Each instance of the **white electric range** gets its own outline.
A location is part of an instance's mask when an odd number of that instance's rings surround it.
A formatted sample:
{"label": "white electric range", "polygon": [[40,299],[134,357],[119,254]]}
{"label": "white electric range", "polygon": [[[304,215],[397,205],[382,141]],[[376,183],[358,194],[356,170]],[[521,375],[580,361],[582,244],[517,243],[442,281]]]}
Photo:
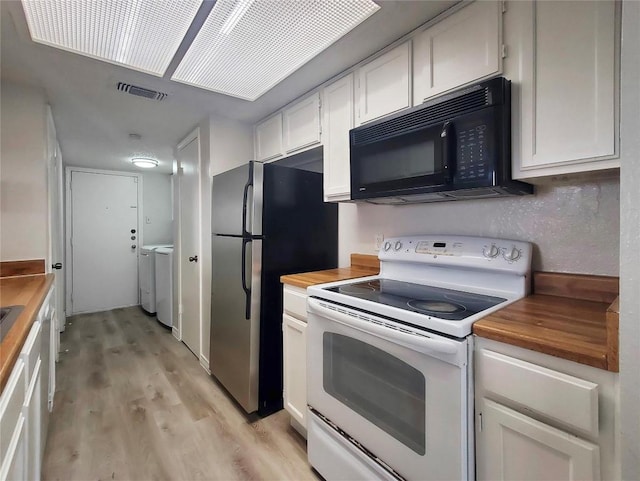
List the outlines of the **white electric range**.
{"label": "white electric range", "polygon": [[404,479],[415,480],[474,479],[471,328],[475,321],[525,296],[529,291],[532,247],[530,243],[500,239],[458,236],[424,235],[388,239],[379,252],[380,275],[308,287],[307,367],[309,416],[308,431],[308,454],[310,463],[328,481],[339,480]]}

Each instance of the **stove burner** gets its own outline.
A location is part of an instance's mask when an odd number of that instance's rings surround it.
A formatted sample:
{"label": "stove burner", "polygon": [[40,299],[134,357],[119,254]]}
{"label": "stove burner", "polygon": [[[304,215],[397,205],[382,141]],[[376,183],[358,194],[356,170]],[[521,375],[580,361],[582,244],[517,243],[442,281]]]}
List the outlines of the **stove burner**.
{"label": "stove burner", "polygon": [[345,285],[339,287],[339,292],[341,293],[353,295],[357,296],[358,295],[366,295],[376,291],[376,288],[370,285]]}
{"label": "stove burner", "polygon": [[467,309],[463,306],[458,304],[442,301],[418,300],[411,300],[407,302],[407,304],[417,310],[430,313],[442,313],[451,314],[463,312]]}

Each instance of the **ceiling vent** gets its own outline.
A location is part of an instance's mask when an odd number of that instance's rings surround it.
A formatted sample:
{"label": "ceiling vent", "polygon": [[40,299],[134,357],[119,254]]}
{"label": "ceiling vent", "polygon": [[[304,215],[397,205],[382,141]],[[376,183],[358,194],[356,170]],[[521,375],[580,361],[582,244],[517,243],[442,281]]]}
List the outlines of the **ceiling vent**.
{"label": "ceiling vent", "polygon": [[160,101],[163,100],[167,97],[166,93],[148,89],[142,87],[129,84],[121,82],[118,82],[117,87],[118,90],[133,95],[145,98],[147,99]]}

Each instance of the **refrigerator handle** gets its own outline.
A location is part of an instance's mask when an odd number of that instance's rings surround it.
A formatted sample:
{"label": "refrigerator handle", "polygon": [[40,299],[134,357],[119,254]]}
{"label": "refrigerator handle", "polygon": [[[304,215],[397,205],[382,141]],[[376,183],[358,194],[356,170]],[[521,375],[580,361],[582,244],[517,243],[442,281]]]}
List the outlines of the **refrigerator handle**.
{"label": "refrigerator handle", "polygon": [[245,186],[244,185],[243,196],[242,219],[242,228],[243,236],[248,236],[252,234],[247,230],[247,205],[249,188],[253,188],[253,180],[251,177]]}
{"label": "refrigerator handle", "polygon": [[245,317],[248,321],[251,317],[251,287],[247,287],[246,270],[246,248],[247,244],[251,243],[253,239],[243,238],[242,243],[242,256],[241,269],[242,287],[245,293]]}

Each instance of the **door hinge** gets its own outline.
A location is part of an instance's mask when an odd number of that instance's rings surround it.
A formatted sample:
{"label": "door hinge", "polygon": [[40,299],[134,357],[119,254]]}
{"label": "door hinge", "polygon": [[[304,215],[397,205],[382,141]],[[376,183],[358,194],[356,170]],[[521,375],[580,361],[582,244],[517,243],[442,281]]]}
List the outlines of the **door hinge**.
{"label": "door hinge", "polygon": [[482,432],[483,428],[483,421],[482,414],[481,411],[478,415],[479,420],[478,425],[479,432]]}
{"label": "door hinge", "polygon": [[501,7],[502,13],[505,13],[507,10],[507,2],[504,0],[501,3]]}
{"label": "door hinge", "polygon": [[501,55],[503,59],[507,57],[507,49],[506,45],[503,44],[501,47]]}
{"label": "door hinge", "polygon": [[133,179],[134,183],[138,183],[138,177],[133,177]]}

